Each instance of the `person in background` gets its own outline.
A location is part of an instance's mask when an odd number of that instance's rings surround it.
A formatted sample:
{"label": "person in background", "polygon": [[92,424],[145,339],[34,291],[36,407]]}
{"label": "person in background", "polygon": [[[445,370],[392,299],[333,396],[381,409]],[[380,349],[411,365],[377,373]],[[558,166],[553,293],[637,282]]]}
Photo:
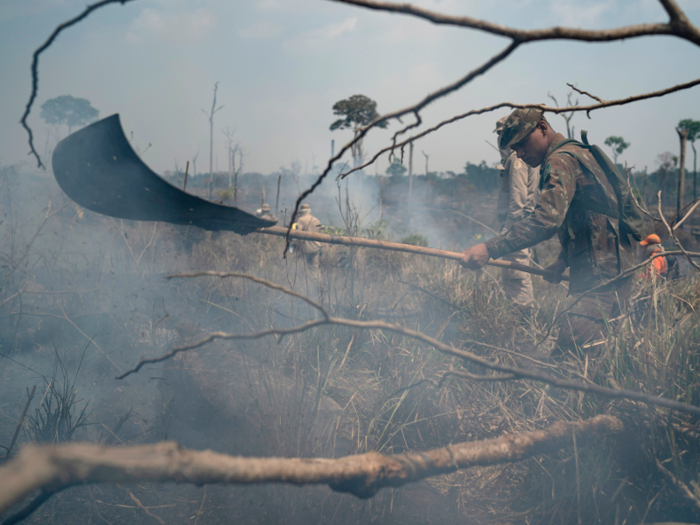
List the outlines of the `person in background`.
{"label": "person in background", "polygon": [[[648,264],[647,268],[643,274],[643,278],[651,279],[653,274],[660,277],[667,278],[677,278],[678,269],[677,268],[677,262],[671,257],[660,256],[655,258]],[[643,249],[643,260],[649,259],[652,256],[665,251],[660,238],[657,234],[653,233],[638,243]]]}
{"label": "person in background", "polygon": [[255,215],[259,218],[272,221],[276,223],[278,222],[278,218],[271,213],[271,209],[269,204],[263,203],[260,208],[256,210]]}
{"label": "person in background", "polygon": [[[293,241],[294,251],[302,256],[307,268],[311,270],[312,274],[316,275],[319,269],[319,263],[321,243],[314,241],[297,239]],[[311,214],[311,207],[307,204],[302,204],[299,209],[297,222],[291,228],[304,232],[321,233],[321,222]]]}
{"label": "person in background", "polygon": [[[502,166],[497,205],[497,219],[501,228],[499,233],[504,234],[516,223],[528,217],[533,213],[538,197],[539,167],[530,167],[517,157],[516,153],[510,148],[500,149]],[[532,279],[530,274],[520,271],[503,268],[502,273],[502,285],[505,292],[516,305],[525,313],[532,308],[534,301]],[[507,261],[529,266],[530,254],[530,248],[525,248],[506,255],[501,258]],[[494,131],[500,139],[503,126],[508,117],[506,116],[498,120]]]}

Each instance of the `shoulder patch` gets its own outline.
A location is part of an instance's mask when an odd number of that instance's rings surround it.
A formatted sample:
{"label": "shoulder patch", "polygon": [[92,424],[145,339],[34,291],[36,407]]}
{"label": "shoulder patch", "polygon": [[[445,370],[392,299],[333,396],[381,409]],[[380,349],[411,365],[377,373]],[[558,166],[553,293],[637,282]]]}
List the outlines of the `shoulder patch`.
{"label": "shoulder patch", "polygon": [[516,169],[521,169],[524,167],[524,163],[520,159],[516,159],[513,166],[515,170]]}

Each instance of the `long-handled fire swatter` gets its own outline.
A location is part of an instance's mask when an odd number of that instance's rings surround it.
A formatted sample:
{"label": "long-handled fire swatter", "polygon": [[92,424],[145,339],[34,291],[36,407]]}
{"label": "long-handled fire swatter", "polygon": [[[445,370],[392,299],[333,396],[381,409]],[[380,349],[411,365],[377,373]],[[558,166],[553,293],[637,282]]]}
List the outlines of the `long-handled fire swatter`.
{"label": "long-handled fire swatter", "polygon": [[[235,207],[217,204],[187,193],[164,180],[149,168],[133,150],[123,132],[118,115],[113,115],[94,123],[66,137],[56,146],[52,159],[54,175],[62,190],[80,206],[105,216],[140,221],[153,221],[193,226],[212,231],[224,230],[244,235],[256,233],[317,241],[323,243],[383,249],[456,260],[462,259],[460,253],[385,241],[298,231],[275,226],[273,222],[245,212]],[[537,275],[549,275],[545,270],[506,261],[490,260],[487,265],[518,270]]]}

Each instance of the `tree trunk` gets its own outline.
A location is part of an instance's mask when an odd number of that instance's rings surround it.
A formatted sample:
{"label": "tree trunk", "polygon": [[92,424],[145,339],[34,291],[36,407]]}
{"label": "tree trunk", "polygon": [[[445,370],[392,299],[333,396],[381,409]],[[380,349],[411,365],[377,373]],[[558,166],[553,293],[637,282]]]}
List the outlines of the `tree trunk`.
{"label": "tree trunk", "polygon": [[408,174],[409,178],[408,201],[410,205],[412,194],[412,190],[413,168],[413,158],[414,144],[412,141],[409,146],[409,163]]}
{"label": "tree trunk", "polygon": [[679,174],[677,208],[677,214],[683,208],[685,188],[685,170],[686,146],[688,134],[688,130],[682,130],[677,128],[676,130],[679,136],[680,142]]}
{"label": "tree trunk", "polygon": [[[222,106],[220,108],[216,108],[216,98],[218,87],[218,82],[216,82],[214,88],[213,100],[211,110],[209,114],[210,132],[210,172],[209,195],[209,200],[213,199],[212,198],[213,190],[213,119],[214,115]],[[205,114],[207,113],[203,110],[202,110]]]}
{"label": "tree trunk", "polygon": [[229,164],[229,189],[232,185],[233,169],[233,162],[232,157],[235,153],[233,149],[232,149],[229,144],[228,158]]}
{"label": "tree trunk", "polygon": [[693,150],[694,156],[693,182],[693,201],[697,200],[697,152],[693,141],[691,144]]}
{"label": "tree trunk", "polygon": [[[209,194],[209,200],[213,199],[212,198],[213,188],[213,109],[209,119],[210,125],[210,173]],[[214,105],[215,103],[215,96],[214,98]]]}

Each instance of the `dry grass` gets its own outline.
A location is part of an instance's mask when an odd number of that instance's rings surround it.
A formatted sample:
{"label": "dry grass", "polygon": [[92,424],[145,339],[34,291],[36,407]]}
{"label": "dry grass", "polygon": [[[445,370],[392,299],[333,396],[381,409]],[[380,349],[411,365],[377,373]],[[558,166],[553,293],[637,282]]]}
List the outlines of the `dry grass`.
{"label": "dry grass", "polygon": [[[559,419],[583,419],[602,412],[618,415],[629,429],[624,439],[579,450],[570,450],[516,464],[471,469],[436,478],[412,488],[384,491],[368,503],[318,490],[278,486],[249,489],[212,489],[205,501],[179,489],[145,486],[131,490],[142,503],[168,522],[183,522],[202,509],[201,523],[230,522],[231,518],[259,523],[286,521],[337,523],[395,522],[562,523],[628,523],[699,520],[697,508],[655,465],[656,459],[692,490],[698,480],[698,425],[694,418],[640,405],[555,389],[529,381],[470,382],[450,376],[437,387],[433,383],[453,366],[480,373],[412,340],[393,334],[325,326],[278,341],[273,339],[204,348],[178,362],[167,363],[185,378],[238,376],[245,385],[220,382],[207,393],[225,407],[223,391],[256,388],[265,394],[230,425],[256,425],[265,436],[258,444],[270,455],[327,455],[377,450],[388,453],[427,449],[453,442],[541,428]],[[5,272],[1,303],[28,281],[36,292],[62,291],[58,294],[25,294],[0,306],[4,350],[11,349],[13,358],[40,361],[49,357],[47,333],[62,333],[65,353],[85,346],[89,334],[109,328],[111,337],[96,336],[97,350],[82,377],[105,381],[134,364],[139,352],[160,353],[173,337],[191,339],[214,329],[253,332],[281,323],[298,323],[314,314],[306,305],[247,281],[211,278],[163,283],[163,273],[187,270],[244,271],[315,296],[335,315],[361,319],[384,318],[503,362],[531,365],[516,352],[545,334],[554,316],[567,304],[566,291],[534,278],[539,310],[525,323],[501,292],[496,271],[472,274],[452,262],[394,253],[324,246],[319,281],[312,281],[298,258],[283,260],[281,239],[252,235],[248,237],[102,219],[69,206],[44,226],[25,262],[16,264],[22,241],[34,233],[28,225],[9,220],[3,224]],[[640,283],[631,306],[620,319],[611,320],[608,340],[591,351],[538,365],[563,376],[634,389],[699,405],[698,374],[700,280],[687,278],[673,283]],[[70,507],[89,509],[94,519],[147,521],[123,489],[96,487],[73,490],[45,505],[36,518],[70,522]],[[173,404],[161,406],[159,420],[140,421],[137,410],[123,431],[139,440],[159,439]],[[159,372],[143,370],[143,399],[155,399],[148,376]],[[346,231],[362,231],[356,217],[346,211]],[[233,446],[220,435],[204,446]],[[550,247],[539,252],[541,264],[554,255]],[[329,426],[323,411],[335,414],[338,423]],[[112,430],[125,412],[112,415]],[[196,361],[199,375],[184,369]],[[90,435],[96,442],[105,424]]]}

